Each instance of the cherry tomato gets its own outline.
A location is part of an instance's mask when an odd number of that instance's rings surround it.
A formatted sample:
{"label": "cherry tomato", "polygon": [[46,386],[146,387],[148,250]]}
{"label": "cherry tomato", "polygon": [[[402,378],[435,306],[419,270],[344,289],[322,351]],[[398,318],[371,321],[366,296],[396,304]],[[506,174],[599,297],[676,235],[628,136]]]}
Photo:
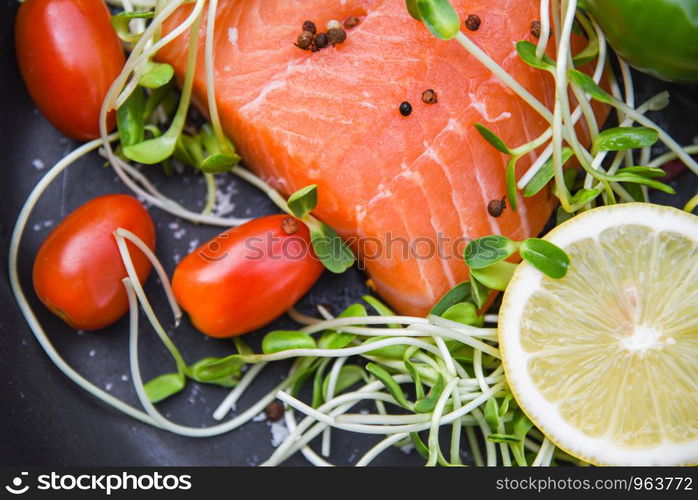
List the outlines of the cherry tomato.
{"label": "cherry tomato", "polygon": [[[99,136],[99,115],[102,102],[110,86],[124,66],[125,58],[120,42],[110,22],[110,14],[103,0],[26,0],[19,7],[15,27],[15,37],[17,56],[20,70],[31,97],[48,120],[64,134],[78,140],[89,140]],[[114,113],[110,113],[108,123],[110,130],[115,125]]]}
{"label": "cherry tomato", "polygon": [[304,295],[320,276],[324,268],[312,251],[309,232],[306,225],[291,217],[280,214],[256,219],[219,235],[203,245],[183,259],[176,268],[173,278],[173,291],[178,302],[184,310],[188,312],[193,323],[201,332],[213,337],[231,337],[252,331],[268,323],[286,311]]}
{"label": "cherry tomato", "polygon": [[[74,328],[82,330],[94,330],[106,327],[121,318],[128,310],[128,299],[121,280],[127,276],[113,233],[119,227],[129,230],[144,241],[152,251],[155,246],[155,231],[153,222],[145,208],[133,197],[119,194],[98,197],[86,203],[71,213],[52,231],[39,250],[34,263],[33,280],[36,293],[42,302],[53,312]],[[128,242],[130,252],[139,280],[143,283],[150,272],[151,264],[142,252]]]}

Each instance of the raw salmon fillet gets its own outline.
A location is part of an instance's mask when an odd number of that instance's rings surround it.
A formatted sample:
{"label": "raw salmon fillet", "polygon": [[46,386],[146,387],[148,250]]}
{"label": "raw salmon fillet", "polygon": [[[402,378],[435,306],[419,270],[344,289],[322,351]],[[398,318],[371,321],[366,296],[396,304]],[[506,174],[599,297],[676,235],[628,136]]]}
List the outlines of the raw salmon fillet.
{"label": "raw salmon fillet", "polygon": [[[450,288],[469,276],[461,255],[465,239],[497,233],[519,240],[540,233],[556,202],[547,190],[532,198],[519,198],[518,212],[508,207],[498,219],[488,214],[488,202],[505,197],[505,157],[488,144],[472,125],[478,121],[493,130],[512,148],[534,139],[548,127],[543,119],[454,41],[439,41],[407,13],[404,0],[219,0],[215,33],[215,78],[217,102],[225,129],[249,168],[287,195],[309,184],[319,185],[319,205],[314,213],[352,242],[378,292],[400,313],[423,314]],[[535,41],[530,33],[531,22],[538,18],[538,0],[458,0],[453,3],[462,19],[476,13],[482,21],[478,30],[464,32],[550,109],[554,100],[553,78],[522,63],[515,52],[515,42],[524,39]],[[342,44],[312,53],[293,46],[305,20],[313,20],[322,32],[328,20],[342,20],[354,15],[361,20]],[[175,66],[180,77],[184,71],[188,37],[183,34],[157,56]],[[203,48],[206,22],[202,22],[195,95],[200,105],[206,102]],[[439,102],[426,105],[420,97],[426,89],[434,89]],[[169,30],[189,13],[192,6],[183,7],[168,23]],[[409,101],[414,111],[406,118],[399,113],[401,102]],[[519,160],[519,176],[529,166],[534,156]]]}

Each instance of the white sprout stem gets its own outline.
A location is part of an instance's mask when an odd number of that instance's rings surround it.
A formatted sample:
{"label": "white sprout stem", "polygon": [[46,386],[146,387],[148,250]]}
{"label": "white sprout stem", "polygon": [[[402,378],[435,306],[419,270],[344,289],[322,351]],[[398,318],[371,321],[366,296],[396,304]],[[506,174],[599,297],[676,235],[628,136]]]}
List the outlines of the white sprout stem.
{"label": "white sprout stem", "polygon": [[[131,0],[130,3],[139,10],[152,10],[155,6],[156,1],[145,0]],[[125,7],[126,3],[124,0],[106,0],[106,3],[113,6],[122,8]]]}
{"label": "white sprout stem", "polygon": [[[149,417],[161,428],[176,434],[191,437],[210,437],[229,432],[251,420],[272,401],[278,391],[282,391],[291,384],[291,377],[287,378],[240,415],[224,423],[202,428],[198,427],[190,427],[177,424],[164,417],[150,401],[145,391],[142,379],[138,357],[138,339],[139,335],[137,307],[136,298],[138,294],[136,286],[130,287],[125,283],[129,298],[130,312],[129,356],[131,371],[132,381],[139,400]],[[130,278],[125,278],[131,285],[135,285]]]}
{"label": "white sprout stem", "polygon": [[[631,108],[635,108],[635,96],[631,71],[629,66],[619,57],[617,57],[623,81],[625,99],[625,103]],[[624,152],[626,164],[629,167],[633,165],[633,155],[632,150],[629,149]]]}
{"label": "white sprout stem", "polygon": [[457,377],[456,366],[455,361],[451,355],[443,339],[439,336],[433,336],[434,341],[440,352],[441,357],[444,361],[448,375],[452,377]]}
{"label": "white sprout stem", "polygon": [[[313,418],[307,416],[277,449],[272,455],[263,465],[277,465],[287,458],[300,447],[306,444],[321,432],[325,427],[324,423],[313,426],[314,430],[309,432],[303,437],[303,433],[312,425],[316,422]],[[318,410],[325,411],[337,407],[335,411],[344,412],[351,408],[358,402],[368,398],[369,393],[377,397],[389,397],[388,395],[372,392],[384,386],[381,381],[374,381],[367,384],[361,388],[351,393],[347,393],[336,397],[320,406]],[[411,381],[411,376],[403,374],[394,376],[396,382],[401,383]],[[391,397],[389,400],[394,401]]]}
{"label": "white sprout stem", "polygon": [[[535,467],[545,465],[549,465],[549,461],[553,454],[555,447],[555,445],[546,437],[543,441],[533,462],[531,465]],[[546,459],[549,460],[547,464],[545,463]]]}
{"label": "white sprout stem", "polygon": [[295,307],[291,307],[287,312],[288,316],[294,321],[298,323],[306,326],[316,324],[322,322],[323,320],[312,316],[306,315],[298,311]]}
{"label": "white sprout stem", "polygon": [[549,4],[550,0],[541,0],[540,5],[540,23],[541,27],[540,34],[536,49],[536,58],[541,59],[546,50],[550,35],[550,17]]}
{"label": "white sprout stem", "polygon": [[413,325],[414,324],[427,324],[430,322],[425,318],[405,316],[365,316],[363,317],[349,317],[335,318],[328,320],[319,320],[303,328],[302,331],[309,334],[313,334],[319,332],[329,329],[335,329],[343,327],[361,324],[366,325],[401,324]]}
{"label": "white sprout stem", "polygon": [[[670,151],[657,157],[650,162],[647,166],[654,168],[657,168],[662,166],[668,162],[678,158],[678,154],[674,151]],[[698,154],[698,145],[685,146],[687,147],[682,148],[683,152],[687,155]]]}
{"label": "white sprout stem", "polygon": [[549,122],[553,122],[553,117],[549,110],[526,89],[488,55],[473,42],[461,31],[455,36],[455,40],[478,60],[482,64],[486,67],[497,77],[540,114],[544,118]]}
{"label": "white sprout stem", "polygon": [[457,340],[476,349],[484,352],[500,360],[501,356],[498,349],[466,335],[460,335],[456,332],[451,333],[447,330],[430,325],[414,325],[410,328],[427,333],[439,335]]}
{"label": "white sprout stem", "polygon": [[675,153],[682,162],[698,176],[698,163],[690,156],[684,150],[675,140],[653,121],[621,102],[617,102],[618,105],[627,117],[631,118],[643,126],[657,130],[660,139],[671,151]]}
{"label": "white sprout stem", "polygon": [[[327,461],[318,455],[308,446],[303,446],[300,450],[304,456],[312,465],[320,467],[331,467],[335,465]],[[297,423],[292,410],[286,410],[284,413],[284,420],[288,429],[291,433],[295,431]]]}
{"label": "white sprout stem", "polygon": [[[370,434],[391,434],[401,432],[419,432],[430,428],[431,423],[425,423],[401,425],[381,425],[377,426],[358,424],[344,424],[340,422],[335,418],[313,408],[281,390],[277,395],[279,399],[298,410],[325,424],[341,429],[349,431]],[[504,382],[494,386],[487,392],[480,395],[457,410],[451,412],[443,416],[441,420],[441,425],[449,424],[467,414],[474,409],[478,407],[504,387]]]}
{"label": "white sprout stem", "polygon": [[[26,297],[19,278],[18,265],[18,255],[23,234],[31,214],[44,192],[61,173],[78,159],[95,150],[102,144],[102,139],[96,139],[84,144],[67,155],[52,167],[36,185],[27,198],[17,218],[10,242],[8,263],[10,283],[15,299],[29,327],[40,345],[49,358],[59,370],[77,385],[87,392],[110,406],[135,419],[151,425],[157,426],[154,420],[145,413],[120,400],[89,381],[81,375],[64,360],[52,344],[30,305]],[[118,139],[118,134],[110,134],[105,140],[112,141]]]}
{"label": "white sprout stem", "polygon": [[[335,394],[336,384],[342,367],[348,358],[344,357],[343,358],[339,358],[335,361],[328,377],[328,383],[325,397],[325,401],[333,398]],[[323,432],[321,448],[321,453],[324,457],[328,457],[330,454],[330,449],[331,429],[328,428]]]}
{"label": "white sprout stem", "polygon": [[[162,195],[156,195],[149,189],[143,189],[132,180],[133,169],[128,169],[124,167],[125,162],[116,156],[107,138],[107,114],[111,109],[119,107],[119,99],[125,100],[131,93],[124,93],[118,95],[132,72],[153,54],[180,35],[198,19],[204,4],[204,0],[198,0],[192,12],[184,22],[176,27],[165,37],[149,48],[147,52],[143,51],[147,41],[153,36],[165,20],[182,4],[185,0],[174,0],[166,5],[150,24],[134,48],[121,73],[112,84],[103,102],[100,114],[100,135],[102,139],[105,153],[117,176],[135,193],[153,205],[176,216],[195,223],[203,223],[227,227],[239,225],[250,219],[226,218],[204,215],[193,212],[183,207],[173,200]],[[145,177],[141,175],[139,181]]]}
{"label": "white sprout stem", "polygon": [[118,228],[115,232],[116,236],[129,240],[132,243],[146,256],[156,271],[167,298],[169,304],[175,320],[175,328],[179,325],[183,313],[177,302],[173,292],[169,278],[165,270],[159,260],[148,246],[135,234],[124,228]]}
{"label": "white sprout stem", "polygon": [[429,454],[426,466],[435,466],[437,462],[439,453],[439,431],[441,424],[442,418],[447,402],[450,398],[456,382],[454,378],[447,383],[447,384],[442,393],[439,397],[433,411],[430,426],[428,441]]}
{"label": "white sprout stem", "polygon": [[485,465],[482,455],[480,445],[478,441],[473,427],[468,426],[465,430],[469,448],[476,466],[481,467]]}
{"label": "white sprout stem", "polygon": [[496,314],[485,314],[484,319],[485,323],[493,324],[497,324],[498,322],[498,315]]}
{"label": "white sprout stem", "polygon": [[216,198],[217,188],[214,174],[208,173],[203,173],[206,185],[206,201],[201,213],[203,215],[210,215],[213,211],[215,207],[216,202]]}
{"label": "white sprout stem", "polygon": [[257,376],[262,371],[266,365],[266,363],[259,363],[250,367],[238,383],[224,399],[216,409],[213,414],[213,418],[219,421],[223,419],[230,411],[235,409],[237,402]]}
{"label": "white sprout stem", "polygon": [[124,238],[115,234],[117,244],[124,266],[131,281],[131,285],[133,288],[151,325],[174,359],[179,372],[183,372],[186,366],[186,364],[179,351],[162,326],[149,301],[141,284],[130,255],[126,242]]}
{"label": "white sprout stem", "polygon": [[215,55],[214,51],[215,29],[215,23],[218,0],[209,0],[209,7],[206,27],[205,50],[205,70],[208,106],[209,114],[211,122],[217,141],[222,153],[231,155],[233,152],[223,130],[218,110],[215,88]]}
{"label": "white sprout stem", "polygon": [[282,210],[290,215],[293,215],[288,206],[285,198],[278,192],[261,179],[249,171],[237,165],[232,171],[236,175],[256,187],[264,193]]}
{"label": "white sprout stem", "polygon": [[[555,181],[563,208],[569,211],[569,193],[564,183],[562,157],[563,129],[563,120],[571,123],[571,116],[567,91],[568,83],[566,79],[569,49],[569,40],[576,10],[576,0],[567,2],[562,31],[561,40],[557,52],[557,63],[555,69],[556,92],[553,125],[553,161]],[[581,153],[577,156],[581,163],[585,160]],[[571,140],[570,145],[575,148],[575,141]]]}
{"label": "white sprout stem", "polygon": [[357,467],[364,467],[368,465],[378,456],[383,452],[400,441],[408,437],[410,433],[398,433],[387,437],[375,445],[359,459],[355,465]]}
{"label": "white sprout stem", "polygon": [[[520,190],[524,188],[538,172],[553,154],[553,146],[551,142],[544,150],[538,158],[533,162],[529,168],[520,179],[517,184]],[[604,72],[607,51],[606,46],[605,39],[597,24],[593,23],[596,31],[599,41],[599,55],[597,59],[595,69],[592,77],[595,83],[599,83]],[[571,118],[573,125],[576,125],[582,115],[582,109],[578,103],[573,112]],[[545,133],[549,139],[552,134],[552,128],[548,128]]]}
{"label": "white sprout stem", "polygon": [[487,423],[481,410],[479,409],[474,409],[472,413],[473,416],[477,421],[482,433],[485,446],[487,466],[497,466],[497,456],[495,444],[487,438],[491,433],[491,429]]}
{"label": "white sprout stem", "polygon": [[387,347],[397,345],[411,345],[419,347],[424,350],[439,355],[439,350],[433,345],[418,339],[406,337],[392,337],[354,347],[338,349],[295,349],[264,355],[256,355],[260,361],[273,361],[306,356],[331,358],[358,355],[373,351],[383,347]]}

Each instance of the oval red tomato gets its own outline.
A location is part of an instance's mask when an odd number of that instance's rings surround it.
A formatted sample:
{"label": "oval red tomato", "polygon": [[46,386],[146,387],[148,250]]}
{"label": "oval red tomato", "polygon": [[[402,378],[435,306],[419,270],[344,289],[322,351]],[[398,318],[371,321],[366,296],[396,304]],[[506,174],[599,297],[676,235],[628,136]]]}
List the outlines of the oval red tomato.
{"label": "oval red tomato", "polygon": [[[45,117],[64,134],[79,140],[89,140],[99,136],[99,115],[102,103],[109,88],[124,66],[125,58],[120,42],[110,22],[110,14],[103,0],[26,0],[19,7],[15,25],[15,39],[18,63],[22,76],[32,98]],[[114,113],[109,114],[109,128],[113,128],[115,122]]]}
{"label": "oval red tomato", "polygon": [[292,307],[310,288],[320,276],[324,268],[312,251],[309,232],[306,226],[295,219],[284,215],[274,215],[256,219],[220,234],[184,258],[176,268],[173,278],[173,291],[178,302],[184,310],[188,312],[193,323],[201,332],[213,337],[229,337],[244,334],[265,325]]}
{"label": "oval red tomato", "polygon": [[[34,262],[33,275],[34,287],[39,298],[47,307],[74,328],[82,330],[94,330],[108,326],[123,316],[128,310],[128,299],[121,280],[127,276],[113,232],[120,227],[127,229],[140,238],[153,250],[155,246],[155,231],[153,222],[145,208],[133,197],[126,195],[107,195],[93,199],[68,215],[51,233],[41,246]],[[130,242],[128,245],[137,274],[142,284],[151,270],[151,262]]]}

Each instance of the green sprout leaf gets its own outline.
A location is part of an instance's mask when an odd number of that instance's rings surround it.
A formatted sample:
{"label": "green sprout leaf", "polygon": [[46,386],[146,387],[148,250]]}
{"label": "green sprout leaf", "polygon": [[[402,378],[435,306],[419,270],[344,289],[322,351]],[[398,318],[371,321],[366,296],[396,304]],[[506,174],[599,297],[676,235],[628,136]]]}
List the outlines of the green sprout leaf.
{"label": "green sprout leaf", "polygon": [[510,149],[506,145],[501,138],[500,138],[491,130],[485,126],[479,123],[475,123],[474,125],[483,138],[499,151],[502,153],[511,155],[512,153]]}
{"label": "green sprout leaf", "polygon": [[593,98],[599,101],[607,104],[611,104],[614,102],[614,98],[606,92],[598,85],[594,81],[589,75],[577,70],[568,70],[568,76],[569,80],[582,89]]}
{"label": "green sprout leaf", "polygon": [[111,17],[111,24],[120,39],[127,43],[134,43],[138,40],[140,35],[132,34],[129,30],[129,24],[131,20],[140,18],[143,19],[151,19],[154,15],[154,11],[135,11],[128,12],[124,11],[112,16]]}
{"label": "green sprout leaf", "polygon": [[460,30],[460,19],[449,0],[416,0],[419,16],[431,33],[438,38],[444,40],[448,40],[456,36]]}
{"label": "green sprout leaf", "polygon": [[630,149],[637,149],[650,146],[657,142],[659,135],[658,131],[654,129],[645,127],[617,127],[604,130],[594,139],[593,149],[596,151],[622,151]]}
{"label": "green sprout leaf", "polygon": [[662,168],[658,168],[645,166],[633,166],[629,167],[621,168],[615,173],[618,174],[629,173],[636,174],[647,177],[652,178],[660,178],[665,176],[666,172]]}
{"label": "green sprout leaf", "polygon": [[507,163],[505,177],[507,196],[509,199],[510,205],[513,211],[517,211],[517,194],[516,171],[516,164],[520,156],[511,156]]}
{"label": "green sprout leaf", "polygon": [[[554,175],[553,158],[551,156],[525,186],[523,193],[524,197],[529,197],[533,196],[539,192],[553,179]],[[572,149],[568,147],[564,147],[562,150],[562,162],[563,167],[574,154]]]}
{"label": "green sprout leaf", "polygon": [[576,192],[569,200],[570,205],[574,205],[581,206],[586,205],[590,201],[596,198],[600,193],[597,189],[591,189],[583,188]]}
{"label": "green sprout leaf", "polygon": [[[355,334],[339,332],[332,330],[326,330],[320,337],[318,341],[318,347],[324,349],[340,349],[346,347],[353,341],[356,336]],[[368,316],[366,308],[360,304],[352,304],[343,311],[337,318],[356,317],[363,317]]]}
{"label": "green sprout leaf", "polygon": [[554,73],[556,66],[554,61],[544,53],[540,60],[536,56],[536,45],[528,41],[524,40],[517,42],[516,47],[517,52],[521,59],[527,64],[532,67]]}
{"label": "green sprout leaf", "polygon": [[480,283],[492,290],[504,291],[506,288],[517,267],[517,264],[504,261],[500,261],[487,267],[480,269],[471,269],[470,271],[472,276]]}
{"label": "green sprout leaf", "polygon": [[[381,316],[394,316],[396,313],[385,304],[377,298],[370,295],[363,295],[361,298],[367,303]],[[399,328],[399,325],[395,324],[388,324],[387,326],[390,328]]]}
{"label": "green sprout leaf", "polygon": [[174,74],[174,68],[170,65],[166,63],[160,63],[149,61],[147,64],[145,72],[141,76],[139,80],[139,85],[147,88],[154,89],[162,87],[171,81]]}
{"label": "green sprout leaf", "polygon": [[266,334],[262,342],[262,351],[266,354],[270,354],[287,350],[302,349],[314,349],[316,346],[315,340],[309,334],[299,331],[277,330]]}
{"label": "green sprout leaf", "polygon": [[496,400],[497,399],[491,398],[487,400],[485,405],[484,414],[485,420],[489,427],[494,430],[498,429],[500,422],[500,414]]}
{"label": "green sprout leaf", "polygon": [[297,218],[302,219],[304,218],[314,210],[318,202],[317,185],[313,184],[305,187],[292,194],[288,199],[287,203],[290,210]]}
{"label": "green sprout leaf", "polygon": [[517,243],[502,235],[490,235],[484,237],[478,238],[468,243],[464,253],[464,258],[467,265],[472,269],[483,269],[507,258],[517,251],[518,247]]}
{"label": "green sprout leaf", "polygon": [[185,387],[186,381],[184,375],[180,373],[169,373],[158,376],[152,379],[145,384],[144,387],[146,394],[151,403],[157,403],[179,392]]}
{"label": "green sprout leaf", "polygon": [[416,20],[421,21],[422,19],[417,4],[417,0],[406,0],[406,6],[410,16]]}
{"label": "green sprout leaf", "polygon": [[203,159],[199,164],[200,170],[205,173],[214,174],[230,172],[239,162],[242,158],[236,154],[228,155],[221,153],[214,153]]}
{"label": "green sprout leaf", "polygon": [[490,441],[496,443],[520,443],[521,439],[514,435],[510,434],[496,433],[491,434],[486,437]]}
{"label": "green sprout leaf", "polygon": [[[366,353],[367,355],[392,360],[403,360],[406,353],[409,347],[405,345],[393,345],[389,346],[386,346],[375,349]],[[381,336],[377,337],[370,337],[363,343],[366,345],[390,338],[385,336]]]}
{"label": "green sprout leaf", "polygon": [[429,413],[433,411],[437,403],[439,398],[445,389],[446,383],[442,375],[439,374],[438,378],[427,395],[422,399],[415,402],[414,407],[414,411],[417,413]]}
{"label": "green sprout leaf", "polygon": [[430,315],[440,316],[447,310],[455,304],[467,301],[471,298],[471,283],[467,281],[457,285],[447,292],[429,312]]}
{"label": "green sprout leaf", "polygon": [[325,371],[331,359],[323,359],[319,364],[318,368],[315,374],[313,381],[313,393],[311,405],[315,408],[319,407],[324,401],[323,383]]}
{"label": "green sprout leaf", "polygon": [[472,326],[481,327],[484,323],[484,317],[478,314],[478,310],[476,306],[469,302],[462,302],[452,306],[443,313],[442,317],[449,320]]}
{"label": "green sprout leaf", "polygon": [[471,271],[471,277],[470,281],[471,287],[471,298],[478,308],[483,307],[489,295],[490,290],[474,276]]}
{"label": "green sprout leaf", "polygon": [[242,373],[242,368],[245,364],[243,358],[237,354],[223,358],[219,358],[213,357],[205,358],[187,367],[186,373],[189,378],[198,382],[213,384],[225,387],[233,387],[237,384]]}
{"label": "green sprout leaf", "polygon": [[116,115],[120,141],[123,147],[129,146],[144,141],[144,136],[145,118],[144,114],[145,100],[145,94],[143,90],[137,87],[117,111]]}
{"label": "green sprout leaf", "polygon": [[[356,384],[364,380],[365,376],[364,370],[360,367],[356,365],[345,365],[340,370],[335,386],[334,394],[337,395]],[[322,392],[327,400],[327,391],[330,377],[329,375],[325,377],[322,387]]]}
{"label": "green sprout leaf", "polygon": [[548,241],[536,238],[529,238],[521,243],[519,253],[523,259],[530,263],[539,270],[548,276],[555,279],[559,279],[565,276],[570,266],[570,260],[567,254],[561,249]]}
{"label": "green sprout leaf", "polygon": [[623,173],[617,173],[616,175],[610,176],[608,180],[615,182],[627,182],[641,184],[660,191],[670,194],[676,194],[676,191],[670,186],[660,181],[630,172],[625,172]]}
{"label": "green sprout leaf", "polygon": [[355,261],[355,257],[351,249],[331,227],[321,222],[314,222],[309,225],[311,237],[311,242],[316,255],[327,269],[331,272],[336,274],[340,274],[353,265]]}
{"label": "green sprout leaf", "polygon": [[366,370],[380,380],[391,395],[399,405],[407,409],[410,409],[412,405],[408,401],[401,387],[389,373],[382,367],[374,363],[368,363],[366,366]]}

